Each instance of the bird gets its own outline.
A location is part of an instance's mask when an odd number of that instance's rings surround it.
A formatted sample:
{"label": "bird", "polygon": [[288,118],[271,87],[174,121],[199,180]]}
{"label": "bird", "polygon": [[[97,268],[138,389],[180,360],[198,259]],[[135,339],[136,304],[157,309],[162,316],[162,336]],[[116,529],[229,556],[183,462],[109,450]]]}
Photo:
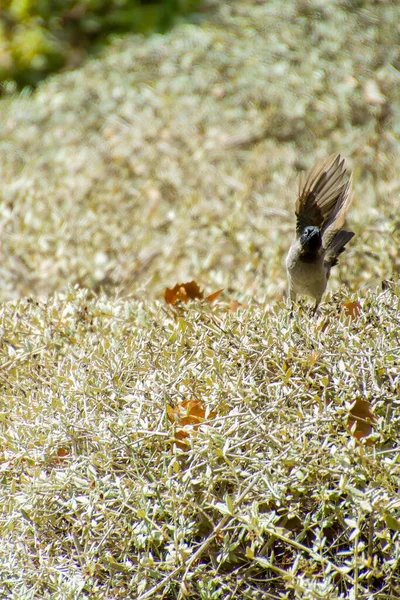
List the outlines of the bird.
{"label": "bird", "polygon": [[338,153],[318,162],[304,175],[300,177],[298,194],[295,206],[296,224],[296,235],[290,247],[286,260],[290,299],[293,303],[299,295],[309,296],[315,300],[314,315],[325,292],[332,268],[338,263],[338,257],[355,234],[344,229],[345,219],[353,198],[352,189],[352,174],[348,175],[344,158]]}

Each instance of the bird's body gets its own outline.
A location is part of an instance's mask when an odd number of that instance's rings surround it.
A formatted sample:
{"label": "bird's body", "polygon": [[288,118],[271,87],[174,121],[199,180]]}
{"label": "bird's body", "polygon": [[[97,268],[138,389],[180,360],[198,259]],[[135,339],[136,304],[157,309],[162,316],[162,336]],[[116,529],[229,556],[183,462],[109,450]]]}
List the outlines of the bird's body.
{"label": "bird's body", "polygon": [[296,236],[290,248],[286,261],[289,285],[289,291],[292,301],[296,300],[297,295],[305,295],[314,298],[316,302],[316,309],[325,291],[332,267],[337,263],[339,255],[343,252],[348,241],[353,237],[354,233],[343,229],[346,215],[352,199],[351,189],[352,181],[347,176],[344,160],[339,154],[315,165],[300,182],[299,193],[296,203]]}
{"label": "bird's body", "polygon": [[303,260],[299,257],[299,249],[297,244],[293,244],[288,255],[286,263],[288,274],[290,293],[291,300],[295,300],[297,295],[303,295],[312,297],[319,301],[325,291],[329,277],[321,254],[316,258],[311,261]]}

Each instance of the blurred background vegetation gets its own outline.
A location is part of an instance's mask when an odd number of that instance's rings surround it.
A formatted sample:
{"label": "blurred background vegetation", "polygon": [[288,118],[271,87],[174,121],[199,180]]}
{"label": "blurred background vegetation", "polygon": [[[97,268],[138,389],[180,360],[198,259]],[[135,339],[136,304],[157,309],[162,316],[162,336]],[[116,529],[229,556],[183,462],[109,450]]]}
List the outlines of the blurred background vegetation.
{"label": "blurred background vegetation", "polygon": [[143,33],[167,31],[180,17],[196,10],[200,4],[200,0],[3,0],[0,5],[0,82],[15,81],[19,88],[29,85],[35,85],[50,73],[79,66],[89,53],[96,53],[107,44],[111,36],[126,32]]}

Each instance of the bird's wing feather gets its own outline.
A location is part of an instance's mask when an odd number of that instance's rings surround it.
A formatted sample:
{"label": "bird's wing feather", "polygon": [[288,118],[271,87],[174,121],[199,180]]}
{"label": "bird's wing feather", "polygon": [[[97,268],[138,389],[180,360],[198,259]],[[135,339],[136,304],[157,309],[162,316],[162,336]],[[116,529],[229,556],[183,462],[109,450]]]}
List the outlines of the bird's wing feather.
{"label": "bird's wing feather", "polygon": [[351,175],[339,197],[336,204],[329,215],[323,226],[322,232],[323,240],[323,245],[326,249],[338,231],[344,226],[347,213],[353,198],[352,189],[352,175]]}
{"label": "bird's wing feather", "polygon": [[346,181],[346,175],[345,160],[339,155],[333,155],[326,159],[318,163],[307,173],[300,180],[298,197],[296,203],[295,208],[297,220],[296,230],[298,237],[305,227],[311,225],[322,228],[348,185]]}

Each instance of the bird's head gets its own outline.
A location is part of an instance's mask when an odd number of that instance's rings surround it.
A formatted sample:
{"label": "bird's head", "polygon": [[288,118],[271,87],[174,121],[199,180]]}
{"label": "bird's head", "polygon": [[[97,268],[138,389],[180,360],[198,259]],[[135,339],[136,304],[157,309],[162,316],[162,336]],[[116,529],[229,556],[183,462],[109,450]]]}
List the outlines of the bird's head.
{"label": "bird's head", "polygon": [[319,250],[322,244],[321,231],[317,226],[308,226],[304,228],[300,237],[300,243],[303,250],[310,253]]}

